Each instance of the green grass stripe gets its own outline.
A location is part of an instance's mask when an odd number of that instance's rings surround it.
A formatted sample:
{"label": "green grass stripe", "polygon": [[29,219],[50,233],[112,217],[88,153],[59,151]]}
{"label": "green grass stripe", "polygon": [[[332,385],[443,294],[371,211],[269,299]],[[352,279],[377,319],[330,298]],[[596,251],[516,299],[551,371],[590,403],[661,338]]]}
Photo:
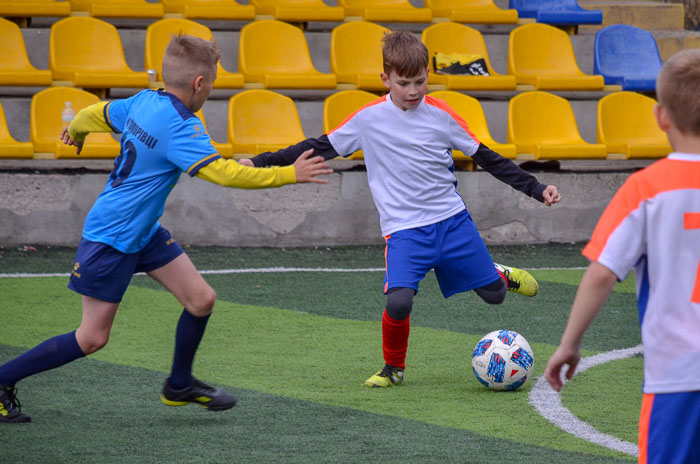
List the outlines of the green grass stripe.
{"label": "green grass stripe", "polygon": [[[630,461],[523,445],[451,428],[310,402],[251,390],[236,389],[241,401],[235,410],[214,414],[197,407],[169,408],[162,405],[157,398],[164,376],[161,372],[82,358],[68,366],[26,379],[20,383],[20,396],[33,422],[16,426],[3,426],[2,436],[11,446],[3,447],[3,463],[115,463],[124,464],[152,462],[183,463],[362,463],[386,459],[386,455],[399,456],[402,461],[413,463],[481,463],[514,456],[521,462],[552,462],[572,464],[624,463]],[[19,349],[0,345],[0,360],[21,354]]]}
{"label": "green grass stripe", "polygon": [[[384,267],[384,245],[369,246],[272,248],[183,247],[199,269],[220,269],[280,266],[281,267],[336,267],[340,268],[353,267],[357,268]],[[530,268],[539,267],[567,267],[586,266],[589,262],[581,255],[582,243],[572,244],[551,244],[489,246],[494,261],[513,266]],[[37,273],[60,272],[68,273],[72,267],[76,249],[71,247],[36,246],[36,251],[23,251],[22,247],[0,247],[0,268],[4,273],[17,272]]]}
{"label": "green grass stripe", "polygon": [[[485,334],[500,328],[507,328],[519,331],[530,341],[557,345],[567,322],[573,297],[583,271],[569,270],[535,271],[535,275],[540,281],[540,293],[533,299],[510,293],[502,305],[487,305],[473,292],[461,293],[444,300],[433,272],[421,282],[420,290],[415,298],[411,321],[411,325],[474,334]],[[331,317],[375,322],[380,320],[386,299],[381,290],[382,273],[362,273],[342,274],[306,273],[207,275],[206,280],[216,289],[219,300],[254,306],[269,306]],[[607,351],[635,346],[640,343],[635,296],[627,291],[617,291],[630,286],[632,278],[618,285],[584,339],[583,348],[598,351]],[[159,285],[147,277],[135,277],[133,281],[135,285],[160,289]]]}
{"label": "green grass stripe", "polygon": [[[528,405],[527,388],[513,393],[495,393],[482,388],[473,377],[469,363],[471,351],[480,336],[435,329],[416,327],[412,332],[408,362],[407,387],[376,391],[362,387],[362,381],[381,365],[379,322],[345,320],[274,308],[244,306],[219,302],[198,356],[196,371],[203,379],[277,395],[424,422],[430,424],[466,430],[483,435],[543,447],[617,457],[621,455],[572,437],[551,426]],[[127,294],[115,323],[110,346],[93,357],[98,360],[168,372],[171,361],[174,329],[179,311],[175,299],[165,292],[132,287]],[[3,279],[0,283],[1,294],[11,291],[18,301],[2,311],[13,323],[11,331],[0,332],[0,343],[16,346],[29,347],[52,335],[73,329],[80,319],[79,297],[64,289],[65,279],[55,278],[42,280]],[[536,357],[535,375],[540,375],[554,346],[531,341]]]}
{"label": "green grass stripe", "polygon": [[[597,366],[576,375],[573,380],[562,391],[562,404],[579,418],[601,431],[633,443],[637,443],[638,435],[638,421],[619,421],[620,416],[638,418],[642,400],[643,359],[641,354],[630,358],[614,361]],[[610,404],[615,404],[614,412],[601,415],[601,411],[610,411]]]}

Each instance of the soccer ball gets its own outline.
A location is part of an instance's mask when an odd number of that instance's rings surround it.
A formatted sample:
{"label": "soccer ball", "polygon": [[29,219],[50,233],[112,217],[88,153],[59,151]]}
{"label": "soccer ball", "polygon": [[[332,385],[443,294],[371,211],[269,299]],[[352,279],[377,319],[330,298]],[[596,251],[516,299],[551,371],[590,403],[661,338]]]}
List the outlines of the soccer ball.
{"label": "soccer ball", "polygon": [[474,349],[472,357],[472,367],[477,380],[485,386],[493,390],[515,390],[524,384],[532,372],[534,363],[533,351],[525,338],[516,332],[507,330],[497,330],[486,335],[479,341]]}

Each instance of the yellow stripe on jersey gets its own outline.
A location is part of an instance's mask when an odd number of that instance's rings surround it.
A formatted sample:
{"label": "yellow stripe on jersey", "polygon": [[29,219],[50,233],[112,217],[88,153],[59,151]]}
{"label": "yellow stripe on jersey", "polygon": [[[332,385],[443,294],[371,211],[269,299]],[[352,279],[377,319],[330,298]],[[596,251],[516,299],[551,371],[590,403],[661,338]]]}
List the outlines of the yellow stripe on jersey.
{"label": "yellow stripe on jersey", "polygon": [[[296,173],[293,165],[281,167],[277,166],[262,168],[257,168],[241,165],[234,160],[219,158],[198,170],[195,175],[200,178],[223,186],[240,188],[253,189],[273,187],[278,187],[283,185],[296,183]],[[200,165],[201,161],[195,164]],[[220,156],[216,154],[214,156]]]}
{"label": "yellow stripe on jersey", "polygon": [[214,159],[221,156],[219,153],[214,153],[201,159],[194,163],[187,169],[187,173],[191,175],[195,175],[198,171],[202,165],[210,164],[210,160]]}

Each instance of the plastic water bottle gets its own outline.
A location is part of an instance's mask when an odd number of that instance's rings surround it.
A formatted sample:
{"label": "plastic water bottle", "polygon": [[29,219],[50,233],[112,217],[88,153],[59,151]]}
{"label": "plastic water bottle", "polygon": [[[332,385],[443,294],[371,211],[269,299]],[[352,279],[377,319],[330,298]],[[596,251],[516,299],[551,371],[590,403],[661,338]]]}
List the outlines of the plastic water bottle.
{"label": "plastic water bottle", "polygon": [[62,130],[68,127],[75,116],[75,112],[70,101],[66,101],[63,109],[61,114],[62,126]]}

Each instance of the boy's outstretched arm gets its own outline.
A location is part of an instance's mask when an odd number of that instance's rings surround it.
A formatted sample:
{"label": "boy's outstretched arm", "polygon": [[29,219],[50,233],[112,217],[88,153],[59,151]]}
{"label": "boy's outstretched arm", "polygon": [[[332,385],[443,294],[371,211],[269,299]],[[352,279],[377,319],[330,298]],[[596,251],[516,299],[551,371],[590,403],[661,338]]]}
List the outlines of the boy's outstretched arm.
{"label": "boy's outstretched arm", "polygon": [[545,377],[554,390],[560,391],[563,385],[561,378],[561,371],[564,365],[569,365],[566,374],[566,379],[572,379],[580,358],[580,346],[582,337],[605,303],[617,281],[617,277],[615,273],[605,266],[597,262],[591,262],[580,283],[570,314],[568,322],[559,346],[548,362],[544,373]]}
{"label": "boy's outstretched arm", "polygon": [[108,102],[102,101],[84,108],[78,112],[69,126],[63,130],[60,137],[66,145],[77,147],[77,154],[80,154],[86,136],[91,132],[112,132],[113,128],[105,121],[104,109]]}
{"label": "boy's outstretched arm", "polygon": [[241,188],[253,189],[275,187],[295,183],[328,183],[327,179],[320,178],[317,176],[331,174],[332,170],[320,156],[312,156],[313,149],[303,152],[296,160],[292,166],[264,168],[264,169],[246,166],[233,160],[218,159],[201,168],[195,175],[203,179],[223,186]]}
{"label": "boy's outstretched arm", "polygon": [[257,167],[272,166],[276,165],[281,166],[292,164],[304,153],[310,149],[314,149],[314,154],[321,157],[325,160],[328,160],[339,156],[331,144],[326,134],[316,138],[309,138],[289,147],[273,152],[268,152],[262,153],[248,160],[240,160],[243,165],[251,165]]}
{"label": "boy's outstretched arm", "polygon": [[512,161],[495,152],[482,143],[471,157],[477,165],[501,181],[526,194],[538,200],[544,202],[548,207],[552,204],[557,203],[561,200],[561,196],[555,186],[542,184],[533,176],[522,169]]}

